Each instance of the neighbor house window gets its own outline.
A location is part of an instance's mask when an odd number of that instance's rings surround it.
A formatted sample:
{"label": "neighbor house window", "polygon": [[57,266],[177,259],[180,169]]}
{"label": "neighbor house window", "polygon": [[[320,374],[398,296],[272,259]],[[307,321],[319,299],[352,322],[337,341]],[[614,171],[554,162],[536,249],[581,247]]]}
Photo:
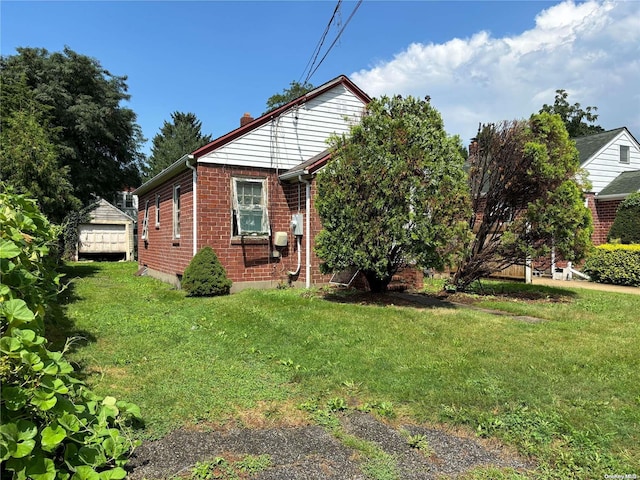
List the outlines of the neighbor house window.
{"label": "neighbor house window", "polygon": [[233,232],[234,236],[253,235],[269,235],[270,231],[267,204],[267,186],[266,179],[233,178],[233,197],[232,201],[233,209]]}
{"label": "neighbor house window", "polygon": [[158,193],[155,198],[155,227],[158,228],[160,227],[160,196]]}
{"label": "neighbor house window", "polygon": [[620,163],[630,164],[630,147],[628,146],[621,145],[620,148]]}
{"label": "neighbor house window", "polygon": [[180,202],[181,202],[180,195],[180,185],[175,185],[173,189],[173,238],[180,238],[180,211],[181,207]]}
{"label": "neighbor house window", "polygon": [[141,236],[142,240],[148,240],[148,232],[149,210],[149,200],[147,200],[145,204],[145,208],[143,220],[142,230],[142,234]]}
{"label": "neighbor house window", "polygon": [[125,195],[125,207],[128,208],[133,208],[134,204],[133,203],[133,194],[129,192],[126,192]]}

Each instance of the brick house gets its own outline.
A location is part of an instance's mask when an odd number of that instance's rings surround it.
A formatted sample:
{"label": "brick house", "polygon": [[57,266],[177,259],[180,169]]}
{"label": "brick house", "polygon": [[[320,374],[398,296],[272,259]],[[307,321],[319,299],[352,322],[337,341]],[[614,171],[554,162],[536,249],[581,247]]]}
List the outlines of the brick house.
{"label": "brick house", "polygon": [[248,287],[273,287],[285,281],[308,287],[327,283],[331,277],[320,274],[319,261],[313,250],[314,239],[321,226],[313,202],[316,187],[314,174],[329,158],[326,141],[333,134],[347,133],[351,125],[358,123],[370,97],[345,76],[340,76],[283,106],[254,119],[247,113],[241,118],[240,127],[216,139],[199,149],[184,156],[133,192],[138,198],[139,265],[147,274],[176,285],[193,256],[206,244],[213,248],[233,283],[232,292]]}
{"label": "brick house", "polygon": [[626,127],[616,129],[584,137],[574,138],[579,154],[581,167],[588,173],[588,178],[592,185],[591,191],[586,193],[587,204],[592,213],[594,228],[592,239],[595,245],[606,243],[607,235],[613,223],[618,206],[629,194],[640,191],[640,145]]}

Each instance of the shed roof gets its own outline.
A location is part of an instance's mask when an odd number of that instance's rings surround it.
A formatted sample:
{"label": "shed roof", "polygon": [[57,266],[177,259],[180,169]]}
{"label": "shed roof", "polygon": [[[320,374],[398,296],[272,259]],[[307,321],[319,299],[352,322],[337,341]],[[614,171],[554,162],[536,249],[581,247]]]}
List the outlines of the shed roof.
{"label": "shed roof", "polygon": [[640,191],[640,170],[636,170],[630,171],[623,172],[604,188],[599,192],[598,197],[617,195],[624,195]]}

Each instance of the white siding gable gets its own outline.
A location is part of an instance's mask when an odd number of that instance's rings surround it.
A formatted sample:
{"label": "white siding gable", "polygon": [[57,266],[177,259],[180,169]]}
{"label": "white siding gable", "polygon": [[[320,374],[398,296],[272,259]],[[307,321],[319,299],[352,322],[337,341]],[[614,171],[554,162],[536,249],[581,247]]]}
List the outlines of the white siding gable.
{"label": "white siding gable", "polygon": [[[592,184],[592,191],[597,194],[623,172],[635,170],[640,170],[640,147],[631,135],[624,129],[621,133],[583,164],[582,167],[588,171],[588,176],[589,180]],[[620,146],[629,146],[630,162],[627,164],[620,162]]]}
{"label": "white siding gable", "polygon": [[359,122],[363,113],[364,103],[341,83],[303,104],[292,108],[242,136],[198,158],[198,162],[206,163],[287,170],[324,151],[327,147],[326,140],[334,133],[340,134],[348,132],[350,126]]}

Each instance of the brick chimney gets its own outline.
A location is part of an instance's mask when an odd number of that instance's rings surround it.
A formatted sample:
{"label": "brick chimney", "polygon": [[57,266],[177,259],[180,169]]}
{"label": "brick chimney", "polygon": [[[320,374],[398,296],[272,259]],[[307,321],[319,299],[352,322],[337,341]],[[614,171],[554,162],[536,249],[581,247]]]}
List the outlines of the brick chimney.
{"label": "brick chimney", "polygon": [[250,113],[246,112],[248,113],[244,113],[240,120],[240,125],[241,127],[253,121],[254,119],[250,114]]}

